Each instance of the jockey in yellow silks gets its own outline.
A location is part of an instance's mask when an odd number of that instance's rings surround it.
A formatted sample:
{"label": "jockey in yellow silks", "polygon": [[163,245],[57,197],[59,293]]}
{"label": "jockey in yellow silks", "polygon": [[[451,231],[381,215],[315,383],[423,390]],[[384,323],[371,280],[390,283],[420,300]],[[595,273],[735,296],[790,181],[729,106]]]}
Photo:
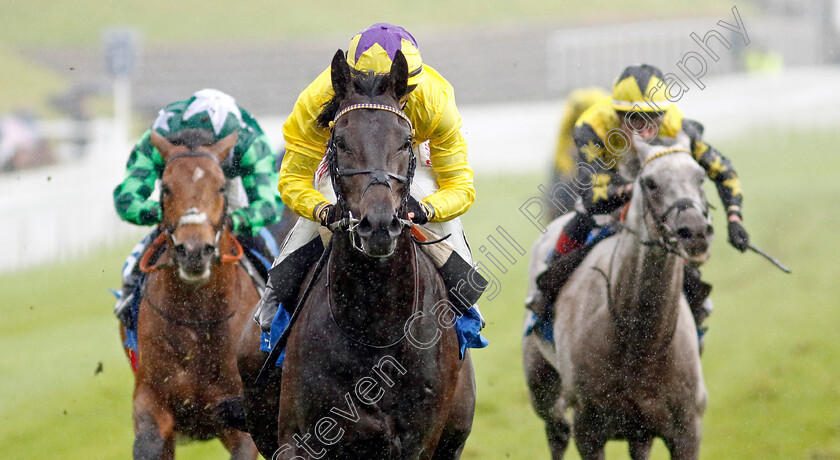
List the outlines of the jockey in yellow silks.
{"label": "jockey in yellow silks", "polygon": [[[555,247],[555,253],[542,279],[537,280],[544,296],[534,310],[544,310],[546,302],[551,302],[559,289],[598,237],[593,235],[594,215],[611,213],[629,201],[632,195],[633,180],[626,181],[618,171],[623,154],[630,148],[627,143],[632,133],[640,134],[647,142],[656,137],[673,138],[682,130],[690,137],[692,155],[716,186],[727,213],[730,244],[742,252],[747,249],[749,237],[742,223],[741,205],[743,200],[740,182],[731,162],[703,139],[703,125],[688,118],[666,97],[668,89],[660,69],[646,64],[628,66],[616,79],[611,94],[592,105],[575,121],[574,140],[579,153],[578,161],[587,163],[590,167],[578,169],[583,175],[592,170],[596,173],[579,182],[594,185],[583,190],[575,214],[563,229]],[[701,323],[711,311],[711,303],[707,297],[711,287],[699,279],[699,270],[686,263],[685,291],[702,339]]]}
{"label": "jockey in yellow silks", "polygon": [[[408,85],[410,92],[402,101],[402,109],[415,128],[413,140],[418,158],[407,211],[414,213],[413,221],[440,235],[451,235],[447,240],[464,260],[472,264],[472,259],[459,217],[474,203],[473,172],[467,161],[467,144],[461,132],[462,120],[455,103],[453,87],[433,68],[423,63],[416,40],[402,27],[379,22],[353,37],[346,54],[349,66],[357,71],[389,72],[396,51],[401,50],[407,61],[409,72]],[[272,275],[256,318],[264,331],[274,335],[275,324],[283,323],[284,309],[292,310],[303,278],[322,249],[319,234],[320,224],[325,225],[335,200],[324,157],[330,134],[329,128],[318,125],[317,120],[324,107],[335,96],[329,67],[301,92],[283,127],[286,153],[281,166],[278,189],[285,204],[302,217],[289,235],[272,270],[276,275]],[[480,347],[487,343],[478,334],[481,317],[477,316],[479,322],[469,347]],[[284,308],[276,309],[278,301]]]}
{"label": "jockey in yellow silks", "polygon": [[[562,183],[572,188],[578,195],[581,191],[572,181],[570,175],[578,159],[578,149],[573,138],[575,123],[582,113],[598,101],[610,95],[604,89],[597,87],[586,87],[577,89],[568,94],[564,103],[564,108],[558,131],[557,141],[553,158],[552,184]],[[566,209],[571,209],[574,204],[574,196],[570,194],[563,194],[559,198],[564,201],[560,204]],[[557,217],[560,213],[556,211],[552,217]],[[553,210],[559,211],[559,208],[552,207]]]}

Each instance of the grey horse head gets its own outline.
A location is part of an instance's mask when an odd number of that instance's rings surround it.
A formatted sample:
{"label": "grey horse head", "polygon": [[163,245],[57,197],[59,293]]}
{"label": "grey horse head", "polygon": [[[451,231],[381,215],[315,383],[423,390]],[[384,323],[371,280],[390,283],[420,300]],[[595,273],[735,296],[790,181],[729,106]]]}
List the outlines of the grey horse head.
{"label": "grey horse head", "polygon": [[653,145],[645,143],[639,136],[633,136],[633,145],[637,153],[639,169],[634,188],[634,196],[643,199],[645,227],[649,236],[660,241],[671,250],[692,263],[702,263],[708,259],[713,235],[703,184],[706,174],[691,153],[689,137],[681,131],[673,141],[664,145]]}

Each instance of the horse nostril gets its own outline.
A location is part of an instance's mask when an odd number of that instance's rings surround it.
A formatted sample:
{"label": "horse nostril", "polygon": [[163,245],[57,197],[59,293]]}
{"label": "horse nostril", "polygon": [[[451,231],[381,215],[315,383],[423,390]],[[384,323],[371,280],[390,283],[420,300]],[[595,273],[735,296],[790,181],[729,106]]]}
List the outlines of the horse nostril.
{"label": "horse nostril", "polygon": [[373,226],[367,216],[364,216],[357,226],[357,232],[359,236],[366,237],[370,236],[373,232]]}
{"label": "horse nostril", "polygon": [[179,244],[174,247],[175,256],[178,257],[186,257],[187,255],[187,251],[183,244]]}
{"label": "horse nostril", "polygon": [[402,230],[402,226],[399,218],[395,215],[392,219],[390,224],[389,227],[389,233],[393,235],[399,234]]}
{"label": "horse nostril", "polygon": [[714,229],[712,225],[710,224],[706,226],[706,235],[708,236],[712,236],[714,233]]}
{"label": "horse nostril", "polygon": [[681,227],[676,230],[676,232],[677,236],[682,239],[688,239],[692,237],[692,231],[687,227]]}
{"label": "horse nostril", "polygon": [[209,244],[205,244],[204,248],[203,249],[203,255],[206,256],[210,256],[214,254],[216,248],[213,246]]}

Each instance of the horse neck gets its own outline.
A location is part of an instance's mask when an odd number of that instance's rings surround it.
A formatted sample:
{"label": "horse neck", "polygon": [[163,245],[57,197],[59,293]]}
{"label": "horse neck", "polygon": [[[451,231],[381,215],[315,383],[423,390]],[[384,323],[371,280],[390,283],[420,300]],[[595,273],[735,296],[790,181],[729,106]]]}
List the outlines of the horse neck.
{"label": "horse neck", "polygon": [[364,332],[368,338],[372,331],[379,331],[383,337],[393,337],[397,330],[402,331],[406,320],[413,312],[415,297],[415,256],[411,241],[405,233],[400,237],[393,255],[383,259],[369,258],[354,248],[347,234],[335,234],[333,238],[333,249],[329,268],[330,284],[329,289],[331,298],[333,313],[342,326],[350,328],[352,332]]}
{"label": "horse neck", "polygon": [[611,273],[611,310],[617,326],[620,338],[633,344],[629,349],[649,350],[651,345],[658,343],[668,345],[675,330],[683,278],[683,265],[678,257],[666,251],[658,245],[643,245],[642,241],[648,241],[652,238],[646,227],[642,195],[638,193],[631,203],[627,215],[625,225],[629,231],[622,232],[618,240]]}

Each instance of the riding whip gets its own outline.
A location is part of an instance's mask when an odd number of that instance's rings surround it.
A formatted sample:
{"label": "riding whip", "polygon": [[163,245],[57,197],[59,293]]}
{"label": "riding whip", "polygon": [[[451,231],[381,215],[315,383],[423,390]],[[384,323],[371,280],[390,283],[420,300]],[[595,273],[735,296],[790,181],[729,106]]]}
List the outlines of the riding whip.
{"label": "riding whip", "polygon": [[784,272],[787,273],[791,273],[791,270],[788,268],[778,260],[761,249],[751,244],[748,244],[748,248],[753,251],[762,256]]}

